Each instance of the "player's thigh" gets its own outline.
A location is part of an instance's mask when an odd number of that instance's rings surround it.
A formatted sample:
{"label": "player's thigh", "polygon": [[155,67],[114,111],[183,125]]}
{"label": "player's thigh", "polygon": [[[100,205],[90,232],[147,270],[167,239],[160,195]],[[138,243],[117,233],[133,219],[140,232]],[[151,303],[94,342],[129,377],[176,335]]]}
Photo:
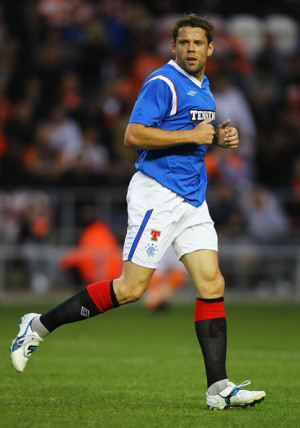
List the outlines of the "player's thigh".
{"label": "player's thigh", "polygon": [[134,175],[130,183],[127,196],[128,212],[128,226],[123,249],[123,260],[132,262],[140,266],[155,269],[158,265],[165,251],[174,239],[174,233],[176,230],[177,218],[181,211],[177,208],[184,205],[182,199],[172,191],[160,185],[157,181],[139,172]]}
{"label": "player's thigh", "polygon": [[197,296],[201,298],[209,299],[222,297],[224,293],[224,280],[219,268],[218,255],[217,251],[211,250],[198,250],[184,255],[181,259],[182,262],[186,268],[194,283],[197,290]]}
{"label": "player's thigh", "polygon": [[155,269],[140,266],[130,261],[123,261],[123,268],[121,276],[113,281],[115,294],[118,301],[121,304],[127,303],[139,300],[148,287],[153,274],[155,271]]}

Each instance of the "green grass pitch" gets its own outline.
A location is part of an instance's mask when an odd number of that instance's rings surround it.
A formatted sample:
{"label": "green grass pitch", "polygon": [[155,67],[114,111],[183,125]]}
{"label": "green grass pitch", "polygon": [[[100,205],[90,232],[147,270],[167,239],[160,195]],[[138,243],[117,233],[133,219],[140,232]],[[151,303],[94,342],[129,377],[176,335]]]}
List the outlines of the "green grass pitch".
{"label": "green grass pitch", "polygon": [[251,379],[253,389],[266,389],[267,396],[264,402],[252,408],[210,412],[206,407],[205,395],[206,387],[203,361],[194,330],[192,305],[174,304],[167,312],[154,314],[147,313],[140,304],[130,305],[79,323],[63,326],[46,339],[31,358],[23,374],[16,373],[10,364],[8,349],[17,332],[18,317],[29,311],[41,312],[50,309],[52,305],[36,304],[0,305],[0,374],[0,427],[29,428],[40,427],[81,427],[171,428],[186,427],[223,428],[237,427],[254,428],[300,427],[300,308],[299,304],[251,305],[233,303],[226,305],[228,328],[228,347],[227,368],[230,379],[236,383]]}

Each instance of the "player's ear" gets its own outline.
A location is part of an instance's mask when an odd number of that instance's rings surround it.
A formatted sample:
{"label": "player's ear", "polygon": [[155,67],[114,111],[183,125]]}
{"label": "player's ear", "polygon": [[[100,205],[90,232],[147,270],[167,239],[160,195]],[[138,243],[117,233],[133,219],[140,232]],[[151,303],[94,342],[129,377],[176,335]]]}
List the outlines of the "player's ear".
{"label": "player's ear", "polygon": [[209,43],[207,51],[207,56],[211,56],[213,52],[214,48],[214,43],[212,42],[210,43]]}
{"label": "player's ear", "polygon": [[172,51],[175,56],[176,53],[176,44],[172,38]]}

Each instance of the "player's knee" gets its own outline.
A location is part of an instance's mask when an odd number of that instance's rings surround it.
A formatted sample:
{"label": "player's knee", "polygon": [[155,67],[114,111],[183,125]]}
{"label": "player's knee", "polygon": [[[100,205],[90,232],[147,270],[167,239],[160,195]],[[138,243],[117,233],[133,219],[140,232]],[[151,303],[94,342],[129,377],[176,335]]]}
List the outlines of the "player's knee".
{"label": "player's knee", "polygon": [[214,292],[219,296],[223,296],[224,294],[225,285],[225,281],[223,276],[220,271],[219,271],[213,283],[214,285]]}
{"label": "player's knee", "polygon": [[144,293],[144,287],[136,287],[130,290],[129,289],[128,298],[129,298],[131,302],[135,302],[139,300],[140,300]]}
{"label": "player's knee", "polygon": [[223,276],[220,271],[219,271],[209,277],[208,276],[205,280],[201,281],[200,289],[198,290],[199,294],[200,297],[208,299],[212,299],[222,297],[224,294],[225,285],[225,281]]}
{"label": "player's knee", "polygon": [[146,281],[139,281],[134,284],[129,284],[116,281],[116,282],[113,283],[115,284],[114,289],[116,296],[117,299],[120,305],[121,304],[132,303],[137,301],[140,300],[144,293],[147,288],[148,284]]}
{"label": "player's knee", "polygon": [[131,303],[136,302],[141,299],[141,298],[144,293],[145,287],[141,286],[137,286],[133,287],[129,287],[124,290],[123,299],[124,299],[123,302],[126,303]]}

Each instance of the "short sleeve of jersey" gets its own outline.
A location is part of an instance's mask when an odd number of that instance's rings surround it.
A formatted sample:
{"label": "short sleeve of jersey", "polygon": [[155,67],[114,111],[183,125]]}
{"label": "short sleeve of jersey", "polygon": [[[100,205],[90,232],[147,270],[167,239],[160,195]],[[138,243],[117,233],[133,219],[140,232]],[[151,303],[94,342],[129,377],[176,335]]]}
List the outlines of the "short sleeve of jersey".
{"label": "short sleeve of jersey", "polygon": [[146,125],[146,126],[159,127],[164,118],[169,116],[172,108],[172,93],[170,88],[167,83],[158,76],[156,76],[144,84],[141,90],[138,98],[136,102],[129,120],[129,123],[138,123]]}

